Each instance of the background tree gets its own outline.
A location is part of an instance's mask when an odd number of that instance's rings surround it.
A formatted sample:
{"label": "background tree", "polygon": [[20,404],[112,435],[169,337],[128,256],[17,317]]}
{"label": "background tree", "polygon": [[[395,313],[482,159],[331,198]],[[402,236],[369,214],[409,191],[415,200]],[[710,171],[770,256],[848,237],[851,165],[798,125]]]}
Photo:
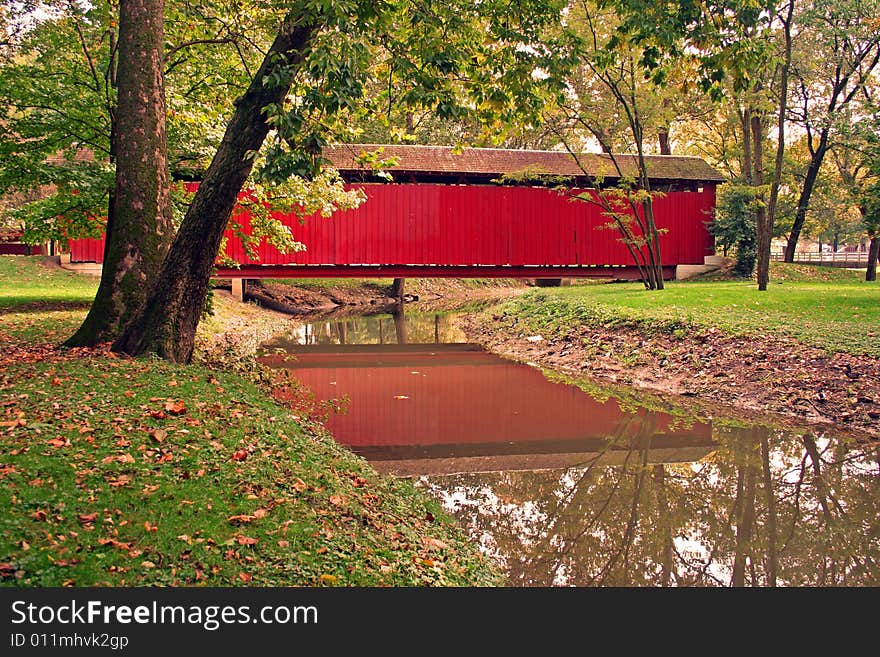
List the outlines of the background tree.
{"label": "background tree", "polygon": [[867,83],[880,62],[880,3],[875,0],[818,0],[798,16],[802,28],[798,55],[792,68],[798,102],[792,107],[791,118],[804,132],[810,160],[800,191],[796,212],[785,250],[785,262],[792,262],[806,220],[811,198],[827,153],[833,148],[840,131],[839,120],[850,116],[847,109]]}
{"label": "background tree", "polygon": [[865,85],[861,101],[851,114],[840,139],[840,147],[831,152],[842,184],[842,188],[847,194],[851,203],[858,211],[860,218],[860,229],[867,235],[869,242],[866,281],[875,281],[878,256],[880,252],[880,128],[880,112],[876,101],[877,85]]}
{"label": "background tree", "polygon": [[752,186],[730,183],[723,186],[719,193],[714,219],[709,225],[709,229],[715,238],[716,249],[721,248],[725,256],[732,251],[737,261],[734,270],[737,275],[744,278],[751,278],[754,272],[757,248],[756,243],[755,214],[756,194]]}
{"label": "background tree", "polygon": [[572,41],[572,55],[578,61],[574,73],[567,78],[567,90],[558,96],[555,113],[547,118],[565,147],[575,158],[590,145],[597,145],[609,158],[621,183],[614,189],[607,187],[599,180],[593,180],[585,168],[580,167],[597,191],[576,195],[581,200],[600,205],[609,219],[607,227],[616,230],[629,251],[647,289],[658,290],[664,288],[660,235],[654,216],[653,201],[655,196],[645,155],[652,151],[670,152],[669,132],[674,95],[667,85],[669,72],[677,65],[684,66],[685,58],[674,54],[682,51],[683,37],[664,42],[652,38],[639,30],[631,30],[621,16],[624,3],[584,2],[573,3],[566,17],[565,28]]}

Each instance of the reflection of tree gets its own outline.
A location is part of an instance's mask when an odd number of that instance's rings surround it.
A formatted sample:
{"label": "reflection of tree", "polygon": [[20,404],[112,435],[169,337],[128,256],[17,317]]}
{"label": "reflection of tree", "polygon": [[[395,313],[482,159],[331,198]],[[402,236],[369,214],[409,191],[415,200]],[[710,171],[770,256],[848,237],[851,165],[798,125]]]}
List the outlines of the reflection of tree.
{"label": "reflection of tree", "polygon": [[471,474],[429,479],[426,485],[443,498],[460,502],[454,509],[475,537],[505,562],[511,583],[521,585],[771,585],[818,586],[880,584],[877,562],[880,549],[880,477],[874,448],[859,448],[842,439],[819,436],[774,435],[766,429],[715,429],[718,450],[694,464],[652,463],[652,446],[661,446],[663,436],[641,436],[638,427],[630,426],[607,447],[626,453],[612,465],[604,464],[601,456],[578,467],[560,471]]}
{"label": "reflection of tree", "polygon": [[408,328],[406,319],[404,315],[403,304],[397,304],[392,311],[392,316],[394,324],[397,344],[408,344]]}
{"label": "reflection of tree", "polygon": [[398,305],[392,309],[390,314],[385,314],[316,321],[299,329],[289,338],[275,338],[266,346],[271,349],[278,348],[296,350],[296,346],[317,344],[321,345],[342,344],[409,344],[458,343],[465,342],[465,336],[455,325],[452,315],[409,313],[404,314],[402,306]]}

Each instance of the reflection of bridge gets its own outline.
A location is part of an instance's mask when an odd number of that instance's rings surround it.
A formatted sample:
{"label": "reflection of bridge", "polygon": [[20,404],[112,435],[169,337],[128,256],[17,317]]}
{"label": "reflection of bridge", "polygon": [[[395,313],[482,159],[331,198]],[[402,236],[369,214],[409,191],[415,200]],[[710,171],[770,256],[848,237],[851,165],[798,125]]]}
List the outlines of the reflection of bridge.
{"label": "reflection of bridge", "polygon": [[[516,277],[535,278],[567,276],[633,278],[638,275],[626,246],[620,240],[616,230],[600,230],[609,220],[597,205],[572,200],[544,186],[502,185],[492,182],[503,175],[526,172],[568,177],[571,185],[580,189],[592,183],[568,153],[468,148],[458,155],[449,147],[386,146],[382,157],[398,157],[399,163],[389,169],[398,184],[386,184],[356,162],[357,155],[376,146],[341,146],[324,152],[350,185],[364,189],[369,200],[356,210],[338,212],[329,218],[309,217],[302,225],[295,215],[277,215],[308,250],[284,255],[264,243],[259,249],[259,260],[250,260],[239,239],[227,231],[227,255],[242,265],[240,269],[220,269],[217,276],[229,278],[355,277]],[[662,261],[670,278],[678,265],[703,265],[705,256],[713,254],[713,241],[706,228],[715,204],[715,185],[723,178],[698,157],[650,156],[647,160],[654,188],[666,194],[654,202],[658,226],[666,231],[661,238]],[[582,165],[602,184],[616,184],[620,177],[606,156],[583,155]],[[71,262],[103,261],[102,240],[75,240],[71,242]],[[623,173],[628,176],[634,173],[632,158],[622,157]],[[235,215],[247,231],[250,219],[245,211]]]}
{"label": "reflection of bridge", "polygon": [[648,449],[649,462],[695,462],[714,449],[710,424],[686,424],[667,414],[644,409],[624,410],[613,398],[599,401],[572,385],[551,383],[536,369],[504,360],[474,345],[458,344],[380,345],[322,345],[296,348],[296,360],[288,363],[280,356],[266,356],[261,362],[274,367],[287,367],[321,399],[350,397],[347,412],[330,417],[327,426],[338,440],[373,462],[378,469],[404,474],[417,474],[561,468],[599,459],[608,466],[629,459],[633,464],[642,457],[633,451]]}

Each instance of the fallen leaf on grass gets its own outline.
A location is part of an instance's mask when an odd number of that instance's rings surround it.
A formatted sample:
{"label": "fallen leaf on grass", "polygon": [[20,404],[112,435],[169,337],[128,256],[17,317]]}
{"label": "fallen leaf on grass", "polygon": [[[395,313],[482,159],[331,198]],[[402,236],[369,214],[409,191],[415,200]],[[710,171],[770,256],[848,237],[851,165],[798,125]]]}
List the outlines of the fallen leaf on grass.
{"label": "fallen leaf on grass", "polygon": [[441,540],[431,537],[427,537],[423,539],[424,545],[428,548],[433,548],[442,550],[448,548],[447,544]]}
{"label": "fallen leaf on grass", "polygon": [[241,545],[254,545],[258,543],[258,539],[256,539],[251,537],[243,536],[236,537],[236,542]]}
{"label": "fallen leaf on grass", "polygon": [[98,541],[99,545],[112,547],[126,551],[130,551],[132,548],[132,544],[127,542],[122,542],[115,539],[99,539]]}
{"label": "fallen leaf on grass", "polygon": [[233,461],[243,461],[247,459],[250,453],[245,449],[239,449],[233,453],[232,458]]}
{"label": "fallen leaf on grass", "polygon": [[164,410],[169,413],[173,415],[180,415],[186,413],[186,407],[183,401],[170,401],[165,403]]}
{"label": "fallen leaf on grass", "polygon": [[321,574],[320,579],[321,583],[328,585],[335,585],[338,581],[338,577],[334,575],[326,574]]}
{"label": "fallen leaf on grass", "polygon": [[347,500],[345,496],[341,495],[331,495],[329,499],[330,503],[336,506],[340,507],[346,504]]}

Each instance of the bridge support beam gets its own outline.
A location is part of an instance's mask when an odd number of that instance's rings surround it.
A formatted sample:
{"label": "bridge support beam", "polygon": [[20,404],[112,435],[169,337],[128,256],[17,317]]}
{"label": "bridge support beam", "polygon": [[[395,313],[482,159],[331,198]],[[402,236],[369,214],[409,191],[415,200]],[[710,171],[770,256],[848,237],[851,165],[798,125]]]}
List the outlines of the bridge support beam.
{"label": "bridge support beam", "polygon": [[[227,279],[317,278],[523,278],[527,279],[548,278],[602,278],[616,280],[639,280],[639,270],[634,266],[569,266],[543,265],[537,266],[495,265],[270,265],[246,264],[236,269],[217,268],[214,278]],[[663,265],[664,280],[673,280],[675,273],[675,265]]]}
{"label": "bridge support beam", "polygon": [[232,294],[235,299],[240,302],[244,302],[244,294],[246,290],[247,280],[243,278],[232,278]]}

